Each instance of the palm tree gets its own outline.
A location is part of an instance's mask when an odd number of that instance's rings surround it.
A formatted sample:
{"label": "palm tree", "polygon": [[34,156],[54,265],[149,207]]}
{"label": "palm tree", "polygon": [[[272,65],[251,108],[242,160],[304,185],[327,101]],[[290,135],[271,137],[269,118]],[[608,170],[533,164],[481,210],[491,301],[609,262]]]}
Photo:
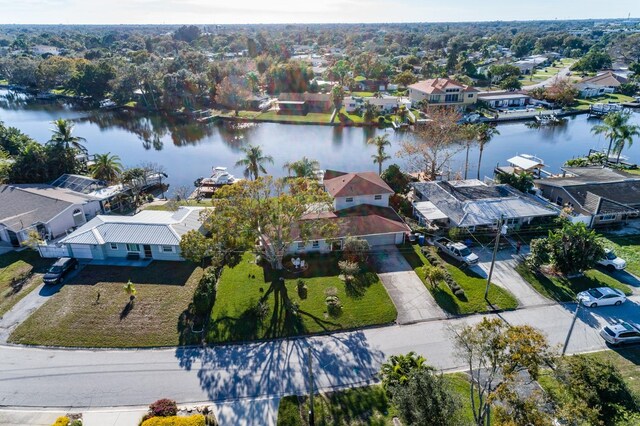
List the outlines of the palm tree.
{"label": "palm tree", "polygon": [[611,150],[615,140],[622,130],[627,125],[630,115],[619,111],[606,114],[602,122],[604,123],[593,126],[591,130],[595,135],[603,134],[609,141],[606,160],[608,161]]}
{"label": "palm tree", "polygon": [[373,122],[375,118],[378,111],[377,107],[371,104],[370,102],[366,101],[363,106],[363,115],[362,115],[364,122],[368,123]]}
{"label": "palm tree", "polygon": [[620,163],[620,156],[622,151],[628,143],[628,147],[632,146],[634,137],[640,136],[640,126],[636,125],[626,125],[621,128],[614,141],[613,152],[617,154],[617,158],[616,163]]}
{"label": "palm tree", "polygon": [[470,149],[473,144],[477,139],[477,130],[475,124],[465,124],[461,129],[461,136],[464,141],[466,150],[464,176],[465,181],[468,177],[469,155]]}
{"label": "palm tree", "polygon": [[486,123],[480,123],[475,125],[476,139],[479,144],[479,155],[478,162],[477,179],[480,180],[480,170],[482,158],[484,147],[495,135],[499,135],[500,133],[495,127]]}
{"label": "palm tree", "polygon": [[283,168],[286,169],[290,176],[292,171],[296,177],[307,178],[315,178],[316,172],[320,166],[318,161],[314,159],[310,159],[305,156],[300,159],[300,160],[292,162],[288,162],[284,164]]}
{"label": "palm tree", "polygon": [[111,183],[116,181],[122,171],[122,165],[120,162],[120,157],[116,155],[112,155],[108,154],[96,154],[94,158],[94,163],[90,167],[93,178]]}
{"label": "palm tree", "polygon": [[385,147],[392,145],[388,139],[388,134],[384,133],[386,134],[373,137],[367,140],[367,144],[376,146],[377,150],[376,154],[372,155],[373,160],[374,164],[378,163],[379,169],[379,175],[383,174],[382,173],[383,162],[392,158],[386,154]]}
{"label": "palm tree", "polygon": [[73,148],[85,153],[87,152],[87,149],[80,143],[86,141],[86,139],[78,136],[73,136],[74,123],[64,119],[59,119],[52,122],[55,126],[51,129],[53,133],[49,143],[60,146],[64,146],[66,149]]}
{"label": "palm tree", "polygon": [[130,301],[132,303],[135,298],[135,294],[136,296],[137,291],[134,284],[133,284],[130,279],[124,287],[124,290],[127,295],[129,295]]}
{"label": "palm tree", "polygon": [[241,166],[245,167],[244,172],[244,177],[256,180],[261,172],[267,174],[264,164],[269,163],[273,164],[273,158],[270,156],[265,156],[260,146],[249,145],[248,147],[242,149],[246,157],[236,162],[236,167]]}
{"label": "palm tree", "polygon": [[425,265],[423,268],[423,272],[427,281],[429,281],[433,289],[436,289],[441,281],[446,278],[444,272],[441,268],[429,265]]}

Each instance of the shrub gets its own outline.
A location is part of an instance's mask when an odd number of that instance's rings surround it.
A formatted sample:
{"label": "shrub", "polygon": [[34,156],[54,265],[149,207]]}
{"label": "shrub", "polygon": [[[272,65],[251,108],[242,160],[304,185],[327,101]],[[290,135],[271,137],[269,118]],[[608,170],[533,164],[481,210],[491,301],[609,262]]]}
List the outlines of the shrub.
{"label": "shrub", "polygon": [[164,398],[156,401],[149,406],[149,413],[155,416],[166,417],[171,416],[175,416],[178,410],[176,402],[172,400]]}
{"label": "shrub", "polygon": [[297,288],[298,296],[302,299],[306,299],[307,297],[308,291],[307,286],[304,281],[305,280],[299,279],[297,281]]}
{"label": "shrub", "polygon": [[201,414],[195,414],[190,416],[185,416],[153,417],[144,421],[141,426],[205,426],[205,416]]}
{"label": "shrub", "polygon": [[327,296],[325,301],[327,306],[327,311],[331,316],[336,315],[340,313],[342,306],[341,302],[338,296]]}
{"label": "shrub", "polygon": [[70,426],[82,426],[83,424],[81,420],[79,419],[75,419],[77,420],[73,420],[70,424]]}
{"label": "shrub", "polygon": [[360,271],[360,267],[358,263],[345,260],[343,261],[339,261],[338,264],[340,271],[344,275],[345,281],[348,281],[354,277]]}
{"label": "shrub", "polygon": [[269,307],[267,303],[264,301],[259,301],[252,309],[253,313],[258,320],[262,321],[266,319],[268,315],[269,311]]}
{"label": "shrub", "polygon": [[458,289],[454,291],[454,295],[459,299],[463,299],[466,298],[466,295],[463,289],[462,288],[458,288]]}
{"label": "shrub", "polygon": [[58,417],[52,426],[68,426],[70,420],[69,418],[65,416],[60,416],[62,417]]}
{"label": "shrub", "polygon": [[194,309],[196,314],[204,316],[208,315],[215,299],[215,287],[217,279],[217,275],[215,269],[209,267],[205,272],[194,293],[193,302]]}

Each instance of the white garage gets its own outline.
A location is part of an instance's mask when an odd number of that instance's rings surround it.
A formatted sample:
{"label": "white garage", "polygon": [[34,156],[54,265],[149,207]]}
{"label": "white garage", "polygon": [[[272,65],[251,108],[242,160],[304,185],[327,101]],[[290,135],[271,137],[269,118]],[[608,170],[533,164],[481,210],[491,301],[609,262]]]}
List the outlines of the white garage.
{"label": "white garage", "polygon": [[72,257],[79,259],[93,259],[93,254],[90,245],[70,244],[71,253]]}

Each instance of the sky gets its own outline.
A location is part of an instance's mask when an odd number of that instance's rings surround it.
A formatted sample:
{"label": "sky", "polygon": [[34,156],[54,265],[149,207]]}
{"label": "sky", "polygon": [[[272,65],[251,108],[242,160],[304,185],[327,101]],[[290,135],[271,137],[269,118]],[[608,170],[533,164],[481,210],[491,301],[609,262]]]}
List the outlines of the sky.
{"label": "sky", "polygon": [[606,2],[599,0],[537,0],[533,1],[511,0],[294,0],[52,0],[0,0],[0,24],[231,24],[276,23],[426,22],[438,22],[516,20],[613,18],[640,17],[640,0],[617,0]]}

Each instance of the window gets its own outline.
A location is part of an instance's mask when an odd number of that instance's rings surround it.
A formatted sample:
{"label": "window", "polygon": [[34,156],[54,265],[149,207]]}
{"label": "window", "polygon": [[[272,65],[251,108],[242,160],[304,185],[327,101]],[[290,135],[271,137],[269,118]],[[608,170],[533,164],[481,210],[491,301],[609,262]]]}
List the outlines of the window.
{"label": "window", "polygon": [[474,96],[474,94],[472,93],[470,94],[468,94],[468,98],[473,98]]}
{"label": "window", "polygon": [[300,250],[304,249],[305,247],[305,243],[303,242],[298,242],[297,244],[297,248]]}
{"label": "window", "polygon": [[376,200],[380,200],[382,199],[382,195],[375,195],[374,198]]}
{"label": "window", "polygon": [[161,246],[161,251],[166,253],[170,253],[174,252],[174,250],[173,246],[166,245],[162,245],[164,246]]}
{"label": "window", "polygon": [[118,250],[118,244],[116,243],[110,243],[110,246],[111,250]]}
{"label": "window", "polygon": [[612,221],[616,219],[616,216],[613,214],[606,214],[608,215],[603,215],[600,220],[603,221]]}
{"label": "window", "polygon": [[353,197],[347,197],[345,201],[348,203],[354,202],[353,201]]}
{"label": "window", "polygon": [[562,204],[563,206],[563,198],[558,196],[556,200],[556,204],[561,206]]}
{"label": "window", "polygon": [[138,244],[127,244],[127,250],[130,252],[138,252],[140,251],[139,246]]}
{"label": "window", "polygon": [[319,242],[318,240],[314,240],[312,244],[312,247],[315,248],[319,248]]}
{"label": "window", "polygon": [[505,221],[505,222],[507,226],[512,227],[518,224],[518,218],[510,218]]}

